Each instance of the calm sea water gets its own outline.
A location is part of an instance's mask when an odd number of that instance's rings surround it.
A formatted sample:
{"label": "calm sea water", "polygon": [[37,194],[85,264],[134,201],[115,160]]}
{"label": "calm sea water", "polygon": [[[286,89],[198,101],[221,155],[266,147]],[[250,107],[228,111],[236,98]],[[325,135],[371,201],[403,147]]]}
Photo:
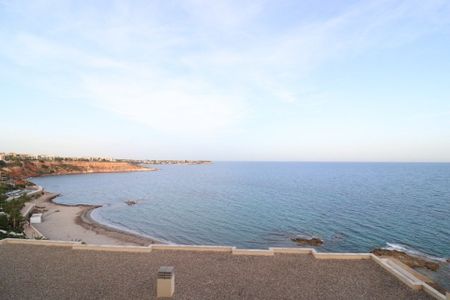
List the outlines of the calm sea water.
{"label": "calm sea water", "polygon": [[[63,194],[56,202],[71,204],[104,204],[92,214],[98,221],[120,228],[174,243],[230,245],[248,248],[266,248],[272,246],[297,246],[289,239],[299,234],[315,235],[324,239],[325,243],[319,249],[323,251],[338,251],[367,252],[376,247],[400,247],[441,258],[450,257],[450,164],[333,163],[230,162],[217,162],[210,165],[176,166],[157,166],[161,171],[153,172],[79,175],[34,178],[33,181],[50,191]],[[138,200],[138,205],[127,206],[125,200]]]}

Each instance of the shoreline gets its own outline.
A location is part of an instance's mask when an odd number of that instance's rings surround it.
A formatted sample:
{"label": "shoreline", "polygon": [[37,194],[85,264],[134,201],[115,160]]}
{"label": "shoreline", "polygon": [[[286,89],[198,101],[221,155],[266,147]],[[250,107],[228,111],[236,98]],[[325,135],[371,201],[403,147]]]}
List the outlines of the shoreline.
{"label": "shoreline", "polygon": [[102,234],[107,235],[110,237],[116,238],[125,242],[129,242],[137,244],[142,246],[146,246],[150,244],[156,244],[154,243],[162,244],[162,242],[150,237],[142,236],[132,232],[130,232],[101,223],[95,220],[90,214],[97,208],[102,207],[101,205],[97,206],[93,205],[94,206],[88,206],[83,209],[80,215],[79,214],[75,220],[75,223],[89,230],[94,231],[98,234]]}
{"label": "shoreline", "polygon": [[161,241],[108,226],[100,223],[92,218],[91,213],[97,208],[101,207],[101,205],[95,205],[77,204],[75,205],[58,203],[54,201],[60,194],[47,192],[44,190],[44,194],[35,200],[35,209],[39,210],[43,212],[43,222],[32,225],[44,235],[46,239],[53,240],[79,241],[91,244],[135,245],[142,246],[146,246],[156,243],[161,243]]}

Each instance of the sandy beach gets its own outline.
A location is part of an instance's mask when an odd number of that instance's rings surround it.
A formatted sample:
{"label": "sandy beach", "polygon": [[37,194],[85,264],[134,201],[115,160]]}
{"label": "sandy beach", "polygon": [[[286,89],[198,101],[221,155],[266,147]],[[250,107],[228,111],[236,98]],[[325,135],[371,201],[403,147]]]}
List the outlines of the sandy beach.
{"label": "sandy beach", "polygon": [[43,222],[39,224],[33,224],[34,227],[48,239],[52,240],[75,241],[81,241],[90,244],[129,245],[148,245],[157,241],[108,227],[93,220],[90,215],[93,210],[99,206],[81,205],[65,205],[52,202],[59,195],[53,193],[45,192],[43,195],[29,203],[35,203],[35,209],[43,213]]}

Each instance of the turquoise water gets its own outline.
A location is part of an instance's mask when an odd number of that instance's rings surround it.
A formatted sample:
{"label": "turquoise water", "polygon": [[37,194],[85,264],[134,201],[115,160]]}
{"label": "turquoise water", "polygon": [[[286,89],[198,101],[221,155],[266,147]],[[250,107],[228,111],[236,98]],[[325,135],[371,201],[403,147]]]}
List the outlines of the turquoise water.
{"label": "turquoise water", "polygon": [[[35,183],[43,186],[46,190],[63,194],[56,202],[71,204],[100,204],[104,206],[94,212],[94,218],[110,225],[173,243],[231,245],[248,248],[265,248],[273,246],[297,246],[289,239],[298,234],[317,235],[326,242],[318,249],[322,251],[368,252],[374,248],[387,246],[415,251],[439,258],[450,257],[450,164],[338,163],[225,162],[218,162],[210,165],[193,165],[157,166],[161,171],[129,173],[74,175],[34,178]],[[130,199],[139,201],[137,205],[129,206],[123,202]]]}

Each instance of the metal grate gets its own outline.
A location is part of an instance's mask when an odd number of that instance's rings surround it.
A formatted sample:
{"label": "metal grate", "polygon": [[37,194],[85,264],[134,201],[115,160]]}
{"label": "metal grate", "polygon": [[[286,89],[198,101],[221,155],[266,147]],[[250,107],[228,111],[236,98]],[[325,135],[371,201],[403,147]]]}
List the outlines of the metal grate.
{"label": "metal grate", "polygon": [[164,267],[160,267],[158,273],[157,278],[160,279],[171,279],[173,277],[174,271],[174,267],[162,266]]}

